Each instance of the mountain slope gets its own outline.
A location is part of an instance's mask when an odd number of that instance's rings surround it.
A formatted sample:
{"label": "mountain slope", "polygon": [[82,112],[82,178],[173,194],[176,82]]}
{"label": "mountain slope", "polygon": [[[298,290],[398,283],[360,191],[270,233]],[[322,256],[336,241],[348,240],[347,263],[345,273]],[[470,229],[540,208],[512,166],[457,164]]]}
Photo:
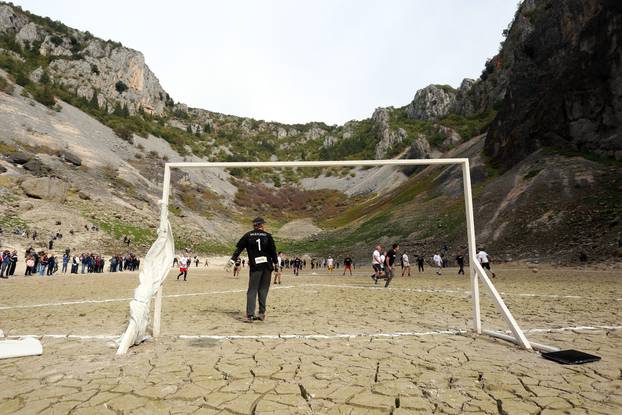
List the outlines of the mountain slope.
{"label": "mountain slope", "polygon": [[[164,161],[313,160],[454,157],[470,157],[474,187],[478,240],[498,258],[576,261],[580,251],[609,260],[620,255],[620,208],[619,119],[619,7],[610,1],[568,1],[526,0],[520,5],[498,55],[486,62],[480,80],[465,79],[458,88],[437,83],[416,92],[412,102],[402,107],[379,108],[368,118],[332,127],[320,122],[290,125],[216,113],[176,103],[161,86],[139,52],[31,14],[9,4],[0,3],[0,187],[0,226],[11,245],[23,247],[34,242],[9,233],[16,227],[46,235],[34,243],[44,247],[50,234],[64,229],[63,247],[111,252],[128,249],[121,240],[130,235],[133,249],[143,253],[154,236]],[[253,215],[264,214],[281,237],[279,244],[290,253],[326,255],[350,254],[366,259],[370,246],[379,240],[385,244],[398,240],[412,253],[430,253],[447,245],[452,256],[465,244],[463,199],[459,169],[434,167],[402,169],[385,167],[369,169],[194,170],[174,172],[171,214],[178,245],[203,253],[225,252]],[[577,131],[575,120],[587,130]]]}

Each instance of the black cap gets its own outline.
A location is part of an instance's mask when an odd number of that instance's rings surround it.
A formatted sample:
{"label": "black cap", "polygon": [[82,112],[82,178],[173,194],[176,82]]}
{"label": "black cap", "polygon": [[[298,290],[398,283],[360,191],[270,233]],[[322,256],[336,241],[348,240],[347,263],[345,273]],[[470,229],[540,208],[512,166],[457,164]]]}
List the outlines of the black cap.
{"label": "black cap", "polygon": [[261,217],[257,217],[252,221],[253,225],[257,225],[264,224],[266,223],[264,219]]}

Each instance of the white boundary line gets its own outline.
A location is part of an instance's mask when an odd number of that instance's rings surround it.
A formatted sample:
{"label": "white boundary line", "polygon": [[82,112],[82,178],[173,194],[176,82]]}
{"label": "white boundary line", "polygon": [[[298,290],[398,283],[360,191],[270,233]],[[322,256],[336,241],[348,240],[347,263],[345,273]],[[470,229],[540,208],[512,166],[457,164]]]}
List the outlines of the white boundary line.
{"label": "white boundary line", "polygon": [[[307,284],[276,286],[271,287],[272,290],[281,289],[287,289],[312,287],[325,288],[346,288],[376,290],[386,290],[421,293],[438,293],[471,295],[471,291],[466,290],[444,289],[414,288],[409,288],[391,287],[385,288],[381,286],[365,286],[342,284],[323,284],[307,283]],[[71,305],[94,304],[131,301],[133,298],[119,298],[96,300],[64,301],[53,303],[47,303],[26,305],[0,306],[0,310],[39,308]],[[500,294],[509,297],[523,297],[584,300],[601,301],[622,301],[622,298],[609,298],[585,297],[574,295],[541,294],[527,293],[514,293],[500,292]],[[177,298],[199,296],[203,296],[246,292],[246,289],[228,290],[164,295],[163,298]]]}
{"label": "white boundary line", "polygon": [[[417,332],[407,331],[403,332],[383,333],[353,333],[331,334],[326,335],[322,334],[288,334],[266,335],[176,335],[171,337],[182,340],[288,340],[292,339],[313,340],[326,340],[360,338],[388,338],[411,337],[421,337],[439,335],[457,335],[470,333],[471,332],[463,329],[449,329],[445,330],[436,330]],[[22,335],[10,335],[6,337],[11,339],[16,338],[28,337],[57,339],[66,340],[106,340],[106,341],[119,339],[121,335],[88,335],[66,334],[26,334]],[[622,325],[597,325],[593,326],[578,326],[543,328],[534,328],[524,331],[527,333],[556,333],[570,331],[622,330]]]}

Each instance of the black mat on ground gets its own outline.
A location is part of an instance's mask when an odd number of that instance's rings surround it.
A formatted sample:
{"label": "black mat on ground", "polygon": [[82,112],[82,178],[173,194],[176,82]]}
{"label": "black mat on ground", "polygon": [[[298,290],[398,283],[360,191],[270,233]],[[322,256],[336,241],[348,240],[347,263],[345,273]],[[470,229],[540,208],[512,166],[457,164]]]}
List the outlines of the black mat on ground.
{"label": "black mat on ground", "polygon": [[563,350],[555,352],[546,352],[540,354],[545,358],[554,361],[561,364],[581,364],[593,362],[601,360],[601,357],[593,355],[579,351],[570,349],[572,350]]}

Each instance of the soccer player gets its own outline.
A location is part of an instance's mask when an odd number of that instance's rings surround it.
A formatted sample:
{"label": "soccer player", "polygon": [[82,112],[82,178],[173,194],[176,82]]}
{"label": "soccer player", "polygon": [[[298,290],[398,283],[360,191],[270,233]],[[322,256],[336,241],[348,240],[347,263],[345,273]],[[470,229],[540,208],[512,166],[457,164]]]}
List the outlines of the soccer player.
{"label": "soccer player", "polygon": [[456,258],[456,261],[459,267],[458,275],[459,274],[465,275],[464,269],[465,259],[463,254],[459,254]]}
{"label": "soccer player", "polygon": [[404,252],[401,258],[402,264],[402,272],[401,277],[402,275],[402,278],[407,271],[407,276],[410,277],[411,266],[410,265],[409,258],[406,252]]}
{"label": "soccer player", "polygon": [[416,260],[418,267],[418,272],[424,272],[424,257],[420,255],[418,255]]}
{"label": "soccer player", "polygon": [[233,274],[234,277],[239,278],[240,271],[242,267],[242,260],[238,257],[235,261],[234,265]]}
{"label": "soccer player", "polygon": [[344,262],[344,270],[342,276],[345,276],[346,271],[348,271],[350,272],[350,276],[352,276],[352,260],[351,255],[347,255],[344,259],[343,264]]}
{"label": "soccer player", "polygon": [[433,257],[433,261],[437,269],[436,273],[437,275],[441,275],[442,263],[442,259],[439,253],[437,252]]}
{"label": "soccer player", "polygon": [[277,257],[277,266],[275,272],[274,280],[274,284],[281,284],[281,279],[283,267],[284,260],[283,257],[283,253],[279,251]]}
{"label": "soccer player", "polygon": [[[234,264],[243,250],[246,249],[248,255],[249,275],[249,284],[247,292],[246,321],[250,323],[256,320],[264,321],[265,319],[267,300],[271,279],[271,274],[278,262],[277,253],[274,241],[271,234],[265,231],[265,219],[258,217],[253,220],[253,230],[248,232],[239,240],[227,266],[228,270]],[[259,313],[255,317],[255,311],[257,299],[259,303]]]}
{"label": "soccer player", "polygon": [[180,272],[177,277],[177,280],[179,280],[180,276],[184,275],[184,281],[188,280],[187,279],[187,274],[189,258],[184,254],[182,254],[182,255],[179,259],[178,264],[179,262],[179,270]]}
{"label": "soccer player", "polygon": [[480,248],[478,253],[477,253],[476,257],[479,261],[481,265],[484,269],[490,270],[492,274],[492,277],[495,278],[496,276],[494,272],[492,272],[491,269],[490,264],[491,258],[484,250]]}
{"label": "soccer player", "polygon": [[399,243],[392,243],[392,249],[387,251],[384,263],[385,265],[385,271],[386,279],[385,288],[387,288],[394,276],[394,272],[393,268],[396,256],[399,251]]}
{"label": "soccer player", "polygon": [[327,269],[329,273],[332,273],[334,266],[334,258],[333,260],[332,256],[329,256],[326,261],[326,263]]}
{"label": "soccer player", "polygon": [[302,260],[297,256],[296,256],[293,263],[293,270],[295,275],[298,276],[299,276],[299,272],[302,267]]}
{"label": "soccer player", "polygon": [[382,246],[378,244],[372,254],[372,267],[375,273],[371,275],[372,280],[377,284],[378,279],[385,275],[382,270],[383,259],[381,253]]}

